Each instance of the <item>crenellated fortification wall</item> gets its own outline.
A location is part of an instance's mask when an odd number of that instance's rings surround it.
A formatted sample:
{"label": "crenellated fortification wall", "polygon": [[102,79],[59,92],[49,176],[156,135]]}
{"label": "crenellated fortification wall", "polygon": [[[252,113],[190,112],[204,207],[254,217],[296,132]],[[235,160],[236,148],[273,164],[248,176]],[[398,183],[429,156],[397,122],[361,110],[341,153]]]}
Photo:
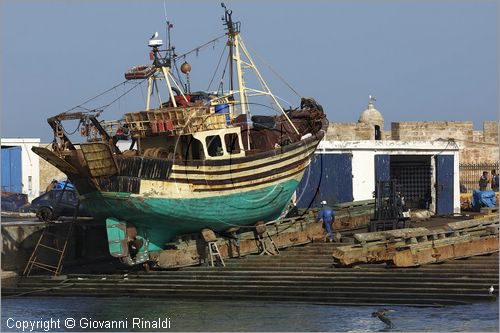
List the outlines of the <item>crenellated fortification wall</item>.
{"label": "crenellated fortification wall", "polygon": [[[418,141],[453,140],[461,147],[460,158],[460,163],[491,163],[498,162],[499,158],[499,123],[496,121],[485,121],[483,124],[483,130],[474,130],[473,122],[469,121],[434,121],[432,122],[395,122],[391,123],[391,131],[382,131],[382,139],[387,140]],[[359,123],[331,123],[327,135],[327,140],[343,141],[364,140],[373,140],[370,125],[357,122]]]}

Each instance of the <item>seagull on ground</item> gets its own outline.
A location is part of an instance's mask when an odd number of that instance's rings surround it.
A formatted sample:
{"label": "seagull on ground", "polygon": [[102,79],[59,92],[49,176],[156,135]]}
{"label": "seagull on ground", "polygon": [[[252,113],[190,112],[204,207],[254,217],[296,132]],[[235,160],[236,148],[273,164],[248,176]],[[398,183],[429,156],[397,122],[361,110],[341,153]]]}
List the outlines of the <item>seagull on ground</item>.
{"label": "seagull on ground", "polygon": [[492,295],[494,291],[494,288],[492,284],[489,289],[489,295]]}

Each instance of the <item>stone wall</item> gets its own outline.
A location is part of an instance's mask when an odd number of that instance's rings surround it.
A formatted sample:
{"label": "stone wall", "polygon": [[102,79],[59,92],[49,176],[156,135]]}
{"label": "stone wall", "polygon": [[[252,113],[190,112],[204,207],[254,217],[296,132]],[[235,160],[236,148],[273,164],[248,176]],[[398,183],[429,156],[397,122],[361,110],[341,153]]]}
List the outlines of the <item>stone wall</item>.
{"label": "stone wall", "polygon": [[[474,130],[472,121],[444,121],[440,122],[392,122],[390,131],[383,131],[381,139],[388,140],[415,141],[424,141],[445,140],[452,139],[458,143],[461,147],[460,158],[460,163],[491,163],[498,162],[499,158],[499,123],[495,121],[485,121],[483,124],[483,131]],[[367,124],[359,123],[331,123],[327,135],[326,139],[340,141],[368,140],[372,139],[370,128]]]}
{"label": "stone wall", "polygon": [[460,145],[460,163],[466,163],[485,164],[498,162],[499,158],[498,135],[498,122],[492,121],[485,121],[483,124],[483,131],[478,131],[473,129],[473,123],[469,121],[457,122],[452,121],[448,122],[400,122],[391,124],[392,140],[424,140],[452,139]]}
{"label": "stone wall", "polygon": [[483,130],[484,142],[486,143],[497,144],[498,146],[499,138],[499,123],[495,121],[485,121],[483,124]]}
{"label": "stone wall", "polygon": [[[46,188],[50,183],[52,179],[62,180],[66,180],[67,176],[62,172],[42,158],[39,158],[39,173],[40,171],[39,179],[40,191],[41,193],[45,192]],[[46,147],[50,149],[51,145],[49,144],[41,144],[40,147]]]}
{"label": "stone wall", "polygon": [[382,131],[382,139],[385,140],[390,140],[392,139],[392,135],[391,131]]}
{"label": "stone wall", "polygon": [[431,141],[439,139],[443,139],[446,140],[450,138],[460,141],[473,141],[474,136],[473,123],[469,121],[460,122],[450,121],[443,122],[395,122],[391,124],[392,140],[413,141]]}
{"label": "stone wall", "polygon": [[[22,273],[39,239],[43,229],[47,228],[49,233],[44,240],[44,244],[54,244],[57,238],[59,241],[67,235],[67,224],[61,223],[50,223],[35,222],[31,223],[2,223],[1,230],[2,239],[1,266],[2,271],[14,271],[18,273]],[[108,251],[108,244],[105,223],[97,221],[80,221],[75,224],[73,231],[69,237],[64,263],[65,266],[80,265],[94,261],[106,259],[107,260],[113,260]],[[57,266],[57,254],[46,249],[38,250],[37,261]]]}
{"label": "stone wall", "polygon": [[498,144],[492,144],[476,142],[467,142],[460,151],[460,163],[470,163],[479,164],[483,163],[485,164],[494,163],[499,161],[499,152],[500,152]]}
{"label": "stone wall", "polygon": [[341,141],[369,140],[374,138],[371,137],[372,130],[369,125],[362,123],[330,123],[326,137],[326,140]]}
{"label": "stone wall", "polygon": [[476,129],[473,133],[473,141],[476,142],[484,142],[484,132],[482,131],[476,131]]}

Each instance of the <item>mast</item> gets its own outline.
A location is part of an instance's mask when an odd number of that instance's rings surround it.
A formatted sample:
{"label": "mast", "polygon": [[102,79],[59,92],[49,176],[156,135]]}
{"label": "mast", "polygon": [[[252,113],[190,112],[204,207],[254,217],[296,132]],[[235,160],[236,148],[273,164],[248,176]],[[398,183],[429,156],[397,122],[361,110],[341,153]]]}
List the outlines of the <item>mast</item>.
{"label": "mast", "polygon": [[238,36],[236,35],[235,35],[234,42],[234,47],[235,51],[234,60],[236,64],[237,75],[238,81],[238,86],[240,98],[240,103],[241,111],[242,115],[247,113],[247,97],[243,79],[242,63],[239,50],[238,40]]}
{"label": "mast", "polygon": [[[234,44],[234,36],[232,36],[228,31],[228,41],[227,43],[229,47],[229,86],[230,94],[232,94],[234,90],[234,84],[233,80],[234,74],[233,64]],[[231,26],[232,26],[232,21],[231,16],[232,12],[228,13],[224,3],[221,3],[222,7],[226,9],[225,16],[226,25]]]}
{"label": "mast", "polygon": [[240,54],[238,46],[238,37],[237,37],[240,32],[241,22],[233,22],[232,16],[233,12],[232,10],[226,8],[226,6],[222,1],[221,5],[224,9],[224,16],[223,20],[227,30],[227,43],[229,47],[229,93],[232,94],[234,89],[234,71],[233,67],[236,62],[236,73],[238,77],[238,88],[240,97],[241,111],[242,115],[247,113],[246,102],[247,100],[245,92],[245,88],[243,85],[243,72],[241,68],[241,61]]}
{"label": "mast", "polygon": [[240,31],[241,22],[232,22],[232,10],[227,9],[224,3],[221,3],[221,5],[225,10],[225,15],[223,19],[225,25],[227,30],[229,50],[229,56],[230,84],[229,82],[230,90],[231,95],[234,89],[234,83],[233,79],[234,75],[233,62],[236,64],[236,68],[240,101],[241,111],[242,115],[247,113],[246,103],[247,99],[243,82],[243,73],[242,69],[237,37]]}
{"label": "mast", "polygon": [[232,20],[231,15],[232,15],[232,11],[227,9],[224,3],[222,1],[221,5],[225,10],[225,15],[222,19],[227,27],[228,33],[227,32],[228,37],[228,41],[227,44],[229,47],[229,73],[230,71],[229,80],[229,85],[230,93],[232,93],[234,89],[233,76],[233,61],[234,39],[234,29]]}
{"label": "mast", "polygon": [[[298,136],[300,134],[296,127],[278,102],[276,98],[272,93],[264,79],[257,68],[240,35],[240,22],[232,22],[232,11],[227,9],[223,2],[221,5],[225,10],[224,24],[227,28],[228,44],[230,47],[230,62],[235,62],[238,82],[239,95],[240,99],[241,114],[247,114],[249,110],[248,96],[258,96],[265,95],[269,96],[291,126]],[[243,77],[243,67],[253,70],[262,87],[262,91],[245,86]],[[246,92],[249,91],[250,95]]]}
{"label": "mast", "polygon": [[[229,71],[230,75],[229,76],[229,80],[230,94],[232,94],[234,89],[233,76],[234,76],[233,71],[233,62],[231,61],[229,61]],[[233,57],[233,45],[234,44],[230,43],[229,48],[229,59],[231,60]]]}

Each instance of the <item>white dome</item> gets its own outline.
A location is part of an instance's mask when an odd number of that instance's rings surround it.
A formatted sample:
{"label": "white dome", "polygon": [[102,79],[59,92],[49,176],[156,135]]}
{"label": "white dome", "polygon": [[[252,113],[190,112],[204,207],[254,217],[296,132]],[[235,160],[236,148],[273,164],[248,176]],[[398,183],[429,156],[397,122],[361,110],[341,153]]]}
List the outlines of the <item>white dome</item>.
{"label": "white dome", "polygon": [[375,108],[373,103],[373,99],[370,97],[369,103],[367,109],[363,111],[359,118],[358,122],[362,123],[373,124],[379,124],[384,122],[384,120],[382,114]]}

